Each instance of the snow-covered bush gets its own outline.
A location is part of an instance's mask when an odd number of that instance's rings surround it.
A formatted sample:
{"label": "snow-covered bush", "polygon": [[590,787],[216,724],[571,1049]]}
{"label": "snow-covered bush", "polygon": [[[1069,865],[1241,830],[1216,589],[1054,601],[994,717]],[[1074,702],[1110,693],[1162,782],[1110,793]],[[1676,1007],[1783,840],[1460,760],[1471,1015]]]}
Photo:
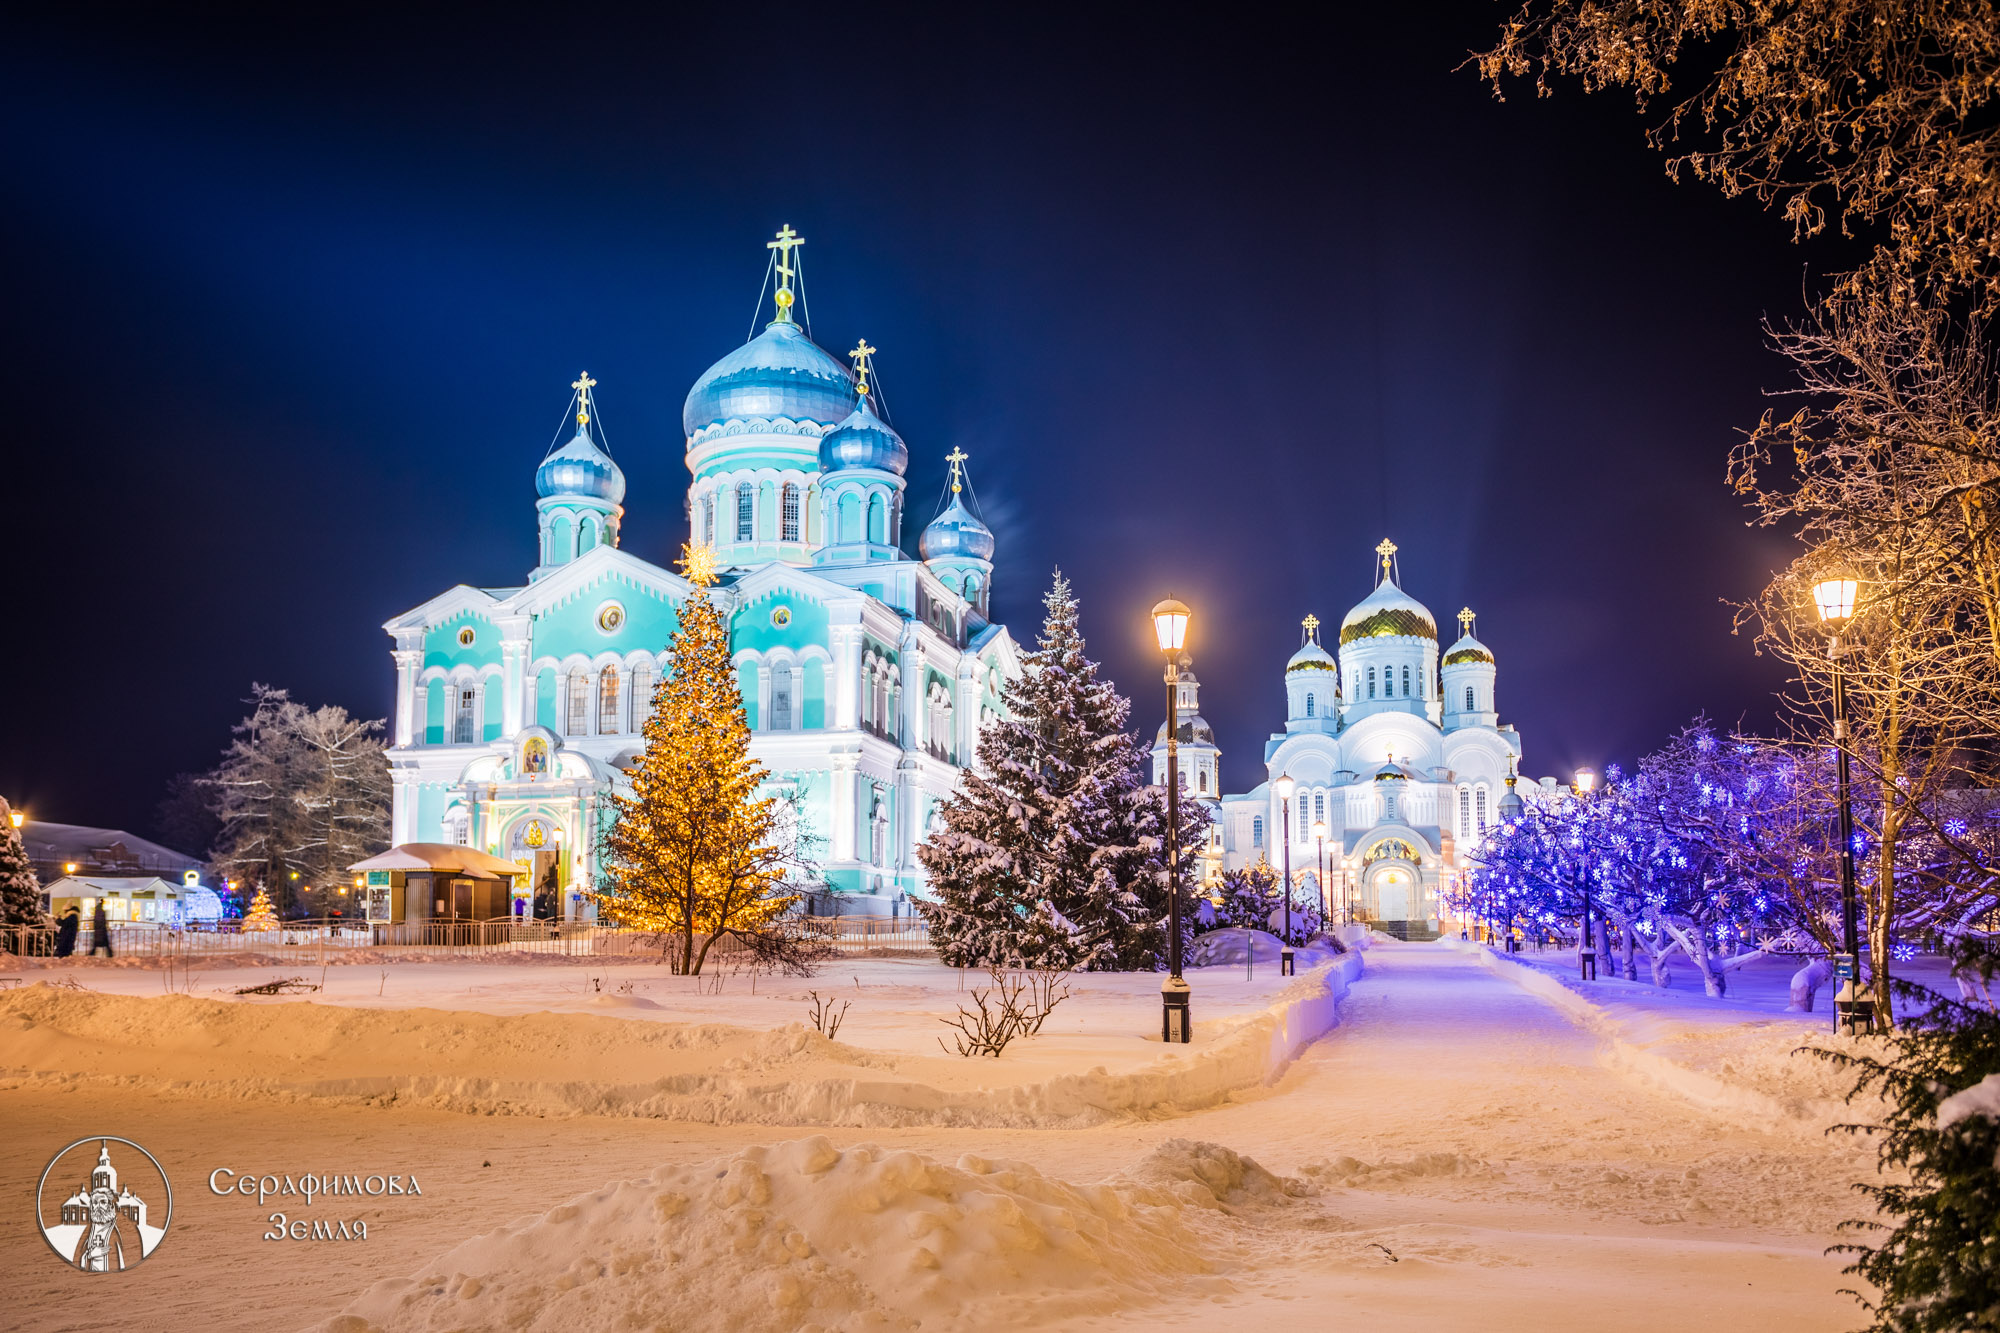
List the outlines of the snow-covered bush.
{"label": "snow-covered bush", "polygon": [[[2000,1328],[2000,1015],[1899,979],[1890,983],[1908,1013],[1901,1026],[1888,1033],[1886,1059],[1862,1049],[1817,1049],[1811,1053],[1859,1073],[1852,1097],[1877,1088],[1890,1109],[1882,1124],[1841,1126],[1851,1132],[1875,1134],[1882,1166],[1907,1174],[1907,1183],[1858,1183],[1856,1188],[1876,1204],[1880,1217],[1848,1222],[1845,1229],[1880,1235],[1879,1243],[1837,1246],[1855,1259],[1845,1271],[1876,1287],[1879,1300],[1853,1293],[1874,1318],[1869,1333],[1945,1333]],[[1989,982],[2000,966],[2000,952],[1988,940],[1961,943],[1956,954],[1959,966]]]}

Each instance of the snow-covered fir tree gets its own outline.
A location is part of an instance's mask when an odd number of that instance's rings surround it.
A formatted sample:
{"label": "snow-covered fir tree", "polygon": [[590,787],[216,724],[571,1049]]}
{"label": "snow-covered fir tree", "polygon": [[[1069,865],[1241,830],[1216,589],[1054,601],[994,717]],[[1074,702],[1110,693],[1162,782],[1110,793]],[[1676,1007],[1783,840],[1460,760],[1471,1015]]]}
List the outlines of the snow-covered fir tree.
{"label": "snow-covered fir tree", "polygon": [[39,881],[28,859],[20,832],[13,827],[8,804],[0,799],[0,926],[45,925]]}
{"label": "snow-covered fir tree", "polygon": [[[1163,966],[1166,958],[1165,792],[1141,783],[1143,747],[1125,728],[1132,706],[1086,655],[1077,602],[1059,571],[1045,600],[1047,616],[1036,650],[1025,656],[1023,674],[1004,688],[1008,716],[981,732],[977,771],[967,772],[962,790],[940,808],[942,826],[917,848],[938,898],[923,908],[943,960],[955,966],[1009,965],[1141,969]],[[1209,818],[1200,801],[1182,802],[1180,846],[1198,848]],[[1191,931],[1195,857],[1184,855],[1180,869],[1184,929]]]}

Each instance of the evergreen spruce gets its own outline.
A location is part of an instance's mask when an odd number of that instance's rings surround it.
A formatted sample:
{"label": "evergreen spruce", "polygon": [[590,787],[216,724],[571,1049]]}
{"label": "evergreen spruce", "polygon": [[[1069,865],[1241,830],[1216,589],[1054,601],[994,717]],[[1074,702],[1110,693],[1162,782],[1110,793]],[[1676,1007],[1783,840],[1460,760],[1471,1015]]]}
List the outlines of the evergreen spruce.
{"label": "evergreen spruce", "polygon": [[[2000,1016],[1989,1006],[1954,1000],[1909,982],[1893,978],[1890,984],[1904,1011],[1902,1023],[1886,1035],[1890,1057],[1816,1048],[1811,1053],[1860,1072],[1852,1097],[1877,1086],[1891,1110],[1883,1124],[1840,1128],[1879,1135],[1879,1159],[1891,1177],[1907,1174],[1907,1183],[1856,1185],[1877,1206],[1879,1219],[1845,1222],[1846,1229],[1881,1234],[1880,1244],[1835,1247],[1855,1257],[1846,1272],[1864,1279],[1880,1293],[1877,1301],[1851,1291],[1873,1317],[1868,1333],[1945,1333],[2000,1329],[2000,1146],[2000,1120],[1980,1113],[1940,1126],[1939,1102],[2000,1073]],[[1968,939],[1955,950],[1959,975],[1978,978],[1975,989],[1990,996],[2000,951],[1991,940]]]}
{"label": "evergreen spruce", "polygon": [[8,804],[0,799],[0,926],[39,926],[47,924],[41,904],[41,886],[27,856],[20,831],[13,827]]}
{"label": "evergreen spruce", "polygon": [[239,928],[244,932],[276,931],[281,926],[268,892],[260,884]]}
{"label": "evergreen spruce", "polygon": [[[938,900],[922,906],[941,956],[949,965],[1148,969],[1166,960],[1165,793],[1140,781],[1145,750],[1125,728],[1132,706],[1087,658],[1071,588],[1058,572],[1045,602],[1047,615],[1036,650],[1026,655],[1023,674],[1003,689],[1008,715],[980,733],[977,770],[966,772],[961,791],[939,808],[942,824],[917,850]],[[1209,821],[1200,801],[1182,802],[1181,847],[1193,852]],[[1188,891],[1198,867],[1194,855],[1184,854],[1181,867],[1184,930],[1192,932],[1194,914]]]}
{"label": "evergreen spruce", "polygon": [[698,974],[715,939],[732,934],[765,957],[788,942],[778,920],[799,900],[786,875],[795,868],[796,821],[783,800],[756,794],[768,773],[748,755],[750,735],[731,659],[728,629],[710,594],[714,556],[708,548],[689,547],[683,561],[691,587],[644,730],[645,747],[631,776],[631,795],[614,792],[615,821],[603,837],[603,851],[611,887],[596,898],[607,913],[628,925],[658,932],[669,941],[669,958],[678,973]]}

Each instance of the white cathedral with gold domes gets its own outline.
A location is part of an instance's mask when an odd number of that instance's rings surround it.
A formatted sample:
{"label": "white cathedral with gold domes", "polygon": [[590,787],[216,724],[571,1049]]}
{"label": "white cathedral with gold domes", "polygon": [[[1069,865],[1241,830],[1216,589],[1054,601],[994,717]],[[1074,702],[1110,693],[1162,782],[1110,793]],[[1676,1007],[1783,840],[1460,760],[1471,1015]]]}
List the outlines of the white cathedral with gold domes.
{"label": "white cathedral with gold domes", "polygon": [[[1440,893],[1462,866],[1461,852],[1501,815],[1522,749],[1517,731],[1497,720],[1494,655],[1474,636],[1471,610],[1459,613],[1460,638],[1440,655],[1436,620],[1427,608],[1401,589],[1394,543],[1379,545],[1376,587],[1341,620],[1337,657],[1320,644],[1318,618],[1306,616],[1302,644],[1285,665],[1286,724],[1264,748],[1267,780],[1245,795],[1220,794],[1218,746],[1198,707],[1198,686],[1189,670],[1182,671],[1178,757],[1184,791],[1209,802],[1216,819],[1205,856],[1211,874],[1263,861],[1283,872],[1288,841],[1293,882],[1317,888],[1332,919],[1370,920],[1399,935],[1420,936],[1439,930],[1449,915]],[[1165,780],[1164,722],[1154,748],[1154,781]],[[1292,779],[1290,802],[1278,796],[1280,778]]]}
{"label": "white cathedral with gold domes", "polygon": [[[776,312],[763,331],[710,366],[687,395],[683,415],[692,542],[712,548],[755,758],[801,798],[825,875],[843,912],[897,915],[926,883],[913,851],[973,756],[980,726],[1000,712],[1002,683],[1019,672],[1019,652],[1007,629],[988,620],[994,537],[967,505],[963,452],[952,450],[950,500],[919,536],[917,559],[904,552],[906,444],[873,408],[870,345],[860,341],[848,366],[816,345],[793,315],[799,237],[787,226],[769,246]],[[521,587],[455,587],[387,623],[397,675],[391,768],[393,841],[464,844],[520,865],[511,911],[528,912],[532,888],[553,882],[562,916],[590,915],[588,894],[603,887],[595,850],[611,792],[642,746],[641,729],[690,585],[677,573],[623,546],[626,480],[592,421],[595,383],[586,373],[571,385],[576,433],[537,469],[538,557]],[[365,897],[370,919],[403,921],[457,908],[449,895],[415,894],[403,905],[386,888]],[[679,535],[661,531],[648,544],[678,550]],[[655,512],[680,508],[660,496]]]}

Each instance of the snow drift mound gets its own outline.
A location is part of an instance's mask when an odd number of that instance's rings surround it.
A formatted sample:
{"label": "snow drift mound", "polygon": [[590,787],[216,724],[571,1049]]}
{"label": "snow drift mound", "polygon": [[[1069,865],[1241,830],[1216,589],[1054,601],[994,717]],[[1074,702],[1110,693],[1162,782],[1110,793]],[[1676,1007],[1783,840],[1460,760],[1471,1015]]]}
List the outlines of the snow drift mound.
{"label": "snow drift mound", "polygon": [[1129,1311],[1169,1294],[1216,1265],[1196,1223],[1205,1211],[1262,1194],[1282,1201],[1286,1187],[1254,1162],[1214,1145],[1177,1140],[1154,1151],[1133,1179],[1098,1185],[1067,1184],[1020,1163],[964,1156],[952,1167],[920,1154],[865,1145],[839,1151],[824,1137],[811,1137],[610,1186],[459,1245],[411,1277],[378,1282],[317,1333],[405,1333],[449,1329],[579,1330],[657,1328],[682,1332],[863,1327],[1027,1327],[1078,1315]]}
{"label": "snow drift mound", "polygon": [[[1280,960],[1284,942],[1277,935],[1261,930],[1239,927],[1230,927],[1207,932],[1196,937],[1190,950],[1188,964],[1193,967],[1244,966],[1247,952],[1252,955],[1254,963],[1276,966]],[[1329,962],[1339,956],[1336,950],[1322,943],[1315,942],[1295,948],[1295,964],[1302,970]]]}

